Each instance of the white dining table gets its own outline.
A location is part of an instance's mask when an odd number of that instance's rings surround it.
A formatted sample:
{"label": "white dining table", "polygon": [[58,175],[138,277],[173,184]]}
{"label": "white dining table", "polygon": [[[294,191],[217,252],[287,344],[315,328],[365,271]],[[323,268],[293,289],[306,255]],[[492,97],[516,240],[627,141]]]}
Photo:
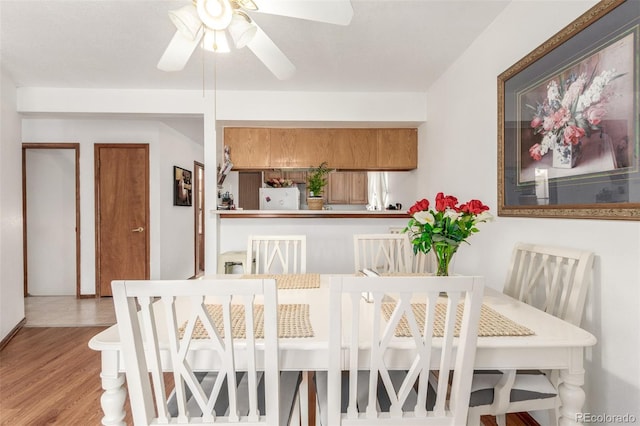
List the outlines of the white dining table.
{"label": "white dining table", "polygon": [[[478,337],[475,369],[556,369],[560,371],[561,384],[559,390],[561,402],[559,425],[579,425],[577,414],[581,412],[586,397],[583,388],[585,372],[583,366],[585,348],[596,345],[596,338],[589,332],[510,297],[486,286],[483,304],[518,324],[530,329],[535,334],[524,336]],[[313,329],[313,337],[279,338],[280,362],[282,370],[296,370],[309,371],[328,370],[329,308],[329,292],[330,274],[322,274],[319,288],[307,289],[278,289],[278,304],[309,304],[309,321]],[[125,414],[124,407],[126,396],[124,368],[117,324],[97,334],[89,341],[89,347],[101,353],[101,379],[103,391],[101,403],[104,414],[102,425],[123,425]],[[411,356],[402,356],[403,352],[409,354],[413,346],[411,338],[394,337],[395,344],[389,345],[398,353],[393,357],[401,363],[403,359],[412,360]],[[194,356],[194,360],[201,364],[192,365],[194,370],[210,368],[205,357]],[[229,279],[230,275],[220,275],[216,277]],[[366,307],[367,302],[363,298],[362,302]]]}

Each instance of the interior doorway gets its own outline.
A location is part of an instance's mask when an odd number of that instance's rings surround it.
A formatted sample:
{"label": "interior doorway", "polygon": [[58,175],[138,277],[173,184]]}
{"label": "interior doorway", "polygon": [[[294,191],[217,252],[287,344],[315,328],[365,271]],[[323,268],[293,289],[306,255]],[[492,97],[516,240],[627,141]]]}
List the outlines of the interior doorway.
{"label": "interior doorway", "polygon": [[74,295],[80,298],[80,232],[79,155],[79,143],[23,143],[22,148],[23,241],[24,281],[24,296],[55,296]]}
{"label": "interior doorway", "polygon": [[262,172],[239,172],[238,207],[248,210],[259,210],[259,189],[262,185]]}
{"label": "interior doorway", "polygon": [[194,275],[197,277],[204,274],[205,250],[204,235],[205,231],[204,208],[205,204],[204,173],[204,164],[194,161],[194,192],[193,196],[194,204],[194,216],[195,226],[194,224],[195,236],[194,240],[195,242],[195,260]]}
{"label": "interior doorway", "polygon": [[125,279],[138,280],[150,279],[149,195],[149,144],[94,144],[95,175],[96,265],[96,291],[99,296],[111,296],[111,281]]}

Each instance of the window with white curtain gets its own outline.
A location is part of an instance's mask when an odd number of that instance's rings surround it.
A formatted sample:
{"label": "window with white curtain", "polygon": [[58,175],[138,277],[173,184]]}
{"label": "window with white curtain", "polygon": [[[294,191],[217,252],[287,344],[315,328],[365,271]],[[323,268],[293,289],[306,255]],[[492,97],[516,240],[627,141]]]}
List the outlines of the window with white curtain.
{"label": "window with white curtain", "polygon": [[367,210],[384,210],[388,201],[388,172],[368,172],[368,201]]}

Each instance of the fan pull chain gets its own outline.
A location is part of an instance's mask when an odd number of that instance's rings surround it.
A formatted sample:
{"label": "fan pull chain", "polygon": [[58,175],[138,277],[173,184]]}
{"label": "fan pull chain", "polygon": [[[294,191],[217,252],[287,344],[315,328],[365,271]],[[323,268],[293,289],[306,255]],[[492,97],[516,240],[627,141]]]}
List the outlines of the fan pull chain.
{"label": "fan pull chain", "polygon": [[205,97],[205,66],[204,45],[204,36],[202,39],[201,46],[201,50],[200,48],[201,54],[202,74],[202,94],[203,100]]}
{"label": "fan pull chain", "polygon": [[213,70],[214,78],[213,89],[214,93],[213,97],[214,97],[213,103],[214,101],[214,123],[217,127],[217,56],[218,52],[214,51],[213,55],[214,65],[214,70]]}

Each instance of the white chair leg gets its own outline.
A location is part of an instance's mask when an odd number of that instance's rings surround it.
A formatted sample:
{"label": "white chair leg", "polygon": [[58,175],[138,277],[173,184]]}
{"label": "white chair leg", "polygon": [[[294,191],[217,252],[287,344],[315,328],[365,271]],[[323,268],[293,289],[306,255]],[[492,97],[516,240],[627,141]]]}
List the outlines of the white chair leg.
{"label": "white chair leg", "polygon": [[468,412],[467,421],[467,426],[481,426],[480,420],[481,416],[479,411],[477,410],[473,410],[471,407]]}
{"label": "white chair leg", "polygon": [[309,378],[312,373],[308,372],[302,372],[302,380],[300,384],[299,393],[298,391],[299,399],[300,417],[301,425],[306,426],[309,424]]}
{"label": "white chair leg", "polygon": [[500,415],[496,415],[496,422],[498,426],[506,426],[506,415],[504,414],[498,414]]}
{"label": "white chair leg", "polygon": [[558,407],[555,407],[555,408],[548,410],[549,420],[549,425],[553,426],[557,426],[558,424]]}

